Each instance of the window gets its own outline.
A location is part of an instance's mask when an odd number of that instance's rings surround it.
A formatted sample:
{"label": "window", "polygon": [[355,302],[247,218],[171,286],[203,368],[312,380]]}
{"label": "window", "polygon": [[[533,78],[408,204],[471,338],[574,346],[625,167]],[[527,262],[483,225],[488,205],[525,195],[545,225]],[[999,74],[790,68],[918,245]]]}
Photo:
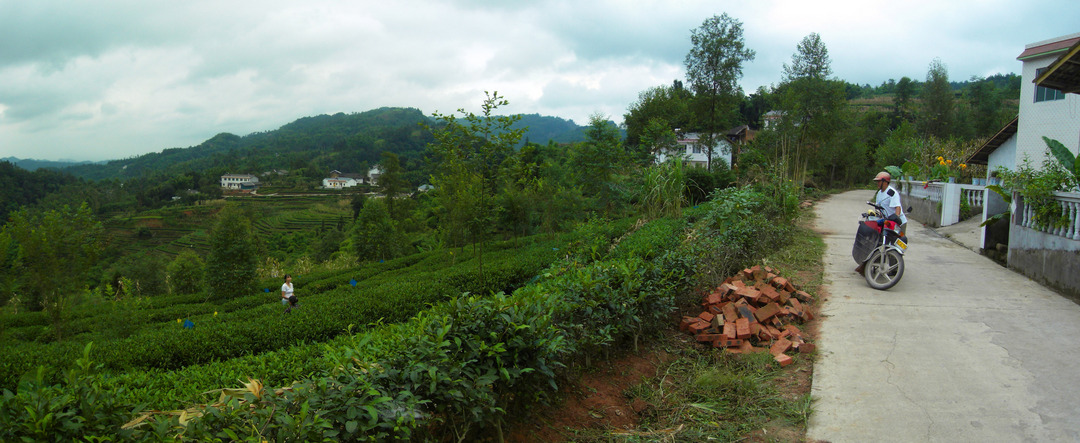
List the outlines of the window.
{"label": "window", "polygon": [[[1036,85],[1034,102],[1041,102],[1046,101],[1061,100],[1065,98],[1065,94],[1061,91],[1055,89],[1038,86]],[[1036,78],[1042,75],[1046,68],[1040,68],[1036,70]]]}
{"label": "window", "polygon": [[692,147],[692,152],[695,154],[700,154],[702,153],[702,149],[700,145],[696,144],[693,144]]}

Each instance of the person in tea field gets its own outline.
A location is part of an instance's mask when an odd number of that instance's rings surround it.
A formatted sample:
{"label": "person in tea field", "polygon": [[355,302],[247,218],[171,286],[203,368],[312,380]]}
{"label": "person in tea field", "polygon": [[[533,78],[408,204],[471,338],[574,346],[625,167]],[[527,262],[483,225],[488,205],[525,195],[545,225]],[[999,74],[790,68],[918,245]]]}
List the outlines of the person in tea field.
{"label": "person in tea field", "polygon": [[292,309],[299,306],[298,300],[294,293],[294,288],[291,275],[286,274],[284,277],[284,282],[281,289],[282,304],[286,306],[285,313],[290,313]]}

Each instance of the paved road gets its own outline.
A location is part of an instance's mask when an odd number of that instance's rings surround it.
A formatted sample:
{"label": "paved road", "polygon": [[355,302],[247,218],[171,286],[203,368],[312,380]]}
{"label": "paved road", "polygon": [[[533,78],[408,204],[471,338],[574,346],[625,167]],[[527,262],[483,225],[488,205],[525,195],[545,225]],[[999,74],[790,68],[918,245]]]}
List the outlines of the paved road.
{"label": "paved road", "polygon": [[909,222],[905,276],[890,291],[873,291],[854,270],[851,250],[858,217],[873,191],[852,191],[830,197],[817,205],[817,227],[826,241],[825,280],[830,296],[823,305],[812,391],[815,402],[807,438],[835,442],[1037,442],[1080,441],[1080,306],[1028,279],[942,237],[915,221]]}

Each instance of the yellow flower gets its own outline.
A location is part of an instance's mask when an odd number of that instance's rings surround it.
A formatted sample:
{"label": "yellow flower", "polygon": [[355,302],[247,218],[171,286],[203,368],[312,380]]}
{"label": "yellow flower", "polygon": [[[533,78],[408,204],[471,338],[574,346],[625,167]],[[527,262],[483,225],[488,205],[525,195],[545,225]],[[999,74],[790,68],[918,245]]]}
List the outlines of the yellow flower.
{"label": "yellow flower", "polygon": [[217,316],[218,314],[218,313],[216,310],[213,314],[213,316]]}
{"label": "yellow flower", "polygon": [[967,165],[963,163],[959,164],[959,166],[961,169],[966,169]]}
{"label": "yellow flower", "polygon": [[937,158],[939,162],[943,162],[944,161],[944,157],[940,156],[937,157]]}
{"label": "yellow flower", "polygon": [[177,322],[178,324],[181,323],[181,319],[177,319]]}
{"label": "yellow flower", "polygon": [[943,166],[947,164],[943,161],[939,161],[939,164]]}
{"label": "yellow flower", "polygon": [[947,165],[952,165],[953,161],[952,163],[952,160],[946,160]]}

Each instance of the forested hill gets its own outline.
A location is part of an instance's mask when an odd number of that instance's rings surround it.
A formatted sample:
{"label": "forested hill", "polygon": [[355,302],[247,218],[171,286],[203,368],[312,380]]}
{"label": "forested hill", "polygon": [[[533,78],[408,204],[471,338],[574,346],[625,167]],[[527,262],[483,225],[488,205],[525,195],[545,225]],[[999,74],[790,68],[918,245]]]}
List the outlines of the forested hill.
{"label": "forested hill", "polygon": [[[221,133],[196,146],[185,148],[174,148],[131,158],[110,161],[104,164],[71,166],[63,170],[79,177],[94,180],[132,178],[149,175],[175,176],[190,171],[225,171],[243,173],[299,169],[361,171],[378,162],[382,152],[388,151],[397,154],[406,162],[420,159],[426,146],[433,138],[419,123],[434,124],[433,120],[416,108],[381,108],[360,113],[325,115],[301,118],[274,130],[254,133],[244,136]],[[533,114],[524,116],[515,126],[529,128],[524,139],[545,145],[549,140],[559,143],[570,143],[584,140],[584,128],[569,120]]]}
{"label": "forested hill", "polygon": [[276,130],[253,133],[242,137],[228,133],[221,133],[196,146],[185,148],[173,148],[132,158],[111,161],[104,165],[87,165],[70,167],[64,170],[76,176],[96,180],[116,178],[123,179],[152,174],[177,175],[185,172],[222,169],[235,172],[259,172],[277,169],[282,170],[315,167],[344,170],[358,170],[361,166],[375,163],[383,151],[392,151],[403,157],[418,157],[430,139],[430,135],[420,127],[419,123],[430,121],[420,110],[413,108],[381,108],[360,113],[325,115],[301,118]]}

